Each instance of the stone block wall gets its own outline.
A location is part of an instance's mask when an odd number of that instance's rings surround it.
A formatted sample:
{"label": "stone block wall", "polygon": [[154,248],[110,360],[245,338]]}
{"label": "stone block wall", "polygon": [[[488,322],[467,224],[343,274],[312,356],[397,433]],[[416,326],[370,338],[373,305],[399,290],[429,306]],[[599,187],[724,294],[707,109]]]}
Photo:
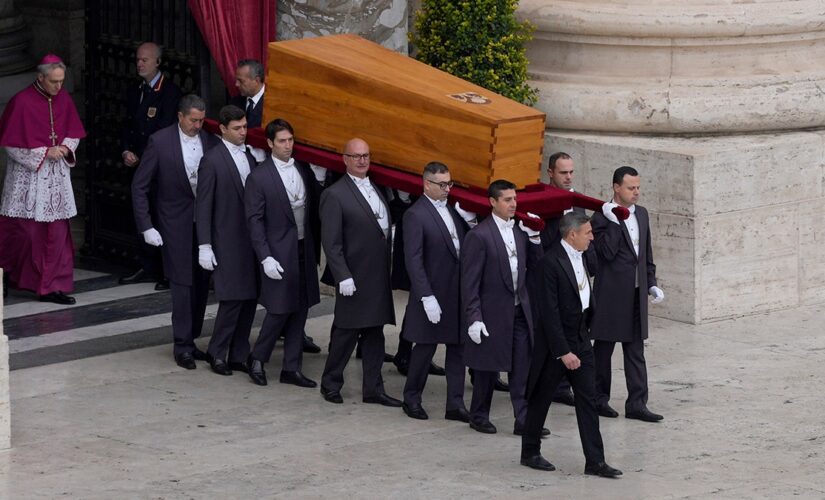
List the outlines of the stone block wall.
{"label": "stone block wall", "polygon": [[[0,450],[11,448],[11,431],[10,424],[11,418],[10,403],[9,380],[9,353],[8,340],[3,331],[3,313],[4,301],[0,293]],[[0,280],[2,280],[3,274],[2,268],[0,268]]]}
{"label": "stone block wall", "polygon": [[821,249],[825,238],[825,186],[825,130],[797,132],[730,136],[681,138],[547,132],[545,150],[547,154],[563,149],[576,159],[577,188],[587,194],[605,199],[611,195],[611,176],[616,166],[631,165],[643,176],[640,204],[649,208],[657,274],[668,299],[663,304],[651,307],[651,314],[685,322],[698,323],[825,302],[825,258]]}

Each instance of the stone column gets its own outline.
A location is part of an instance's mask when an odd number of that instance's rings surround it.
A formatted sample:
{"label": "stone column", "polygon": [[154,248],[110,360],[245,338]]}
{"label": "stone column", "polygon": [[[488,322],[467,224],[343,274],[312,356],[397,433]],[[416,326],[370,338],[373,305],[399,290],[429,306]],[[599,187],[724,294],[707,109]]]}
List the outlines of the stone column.
{"label": "stone column", "polygon": [[0,0],[0,77],[21,72],[33,67],[34,62],[27,52],[32,36],[23,18],[14,10],[13,0]]}
{"label": "stone column", "polygon": [[612,170],[625,163],[639,169],[643,179],[641,204],[650,209],[657,272],[668,299],[650,313],[682,321],[697,323],[825,302],[825,256],[820,247],[825,234],[823,175],[825,171],[825,8],[825,0],[756,0],[746,3],[706,0],[700,3],[677,0],[521,0],[519,15],[538,26],[528,52],[532,82],[541,92],[538,107],[547,113],[546,154],[563,149],[577,160],[578,188],[591,195],[608,198]]}
{"label": "stone column", "polygon": [[[11,448],[10,407],[9,378],[9,353],[8,340],[3,331],[3,299],[0,294],[0,450]],[[2,280],[3,274],[2,268],[0,268],[0,280]]]}
{"label": "stone column", "polygon": [[372,0],[350,1],[308,0],[300,2],[280,0],[277,3],[277,40],[297,39],[341,33],[353,33],[407,55],[408,8],[406,0]]}

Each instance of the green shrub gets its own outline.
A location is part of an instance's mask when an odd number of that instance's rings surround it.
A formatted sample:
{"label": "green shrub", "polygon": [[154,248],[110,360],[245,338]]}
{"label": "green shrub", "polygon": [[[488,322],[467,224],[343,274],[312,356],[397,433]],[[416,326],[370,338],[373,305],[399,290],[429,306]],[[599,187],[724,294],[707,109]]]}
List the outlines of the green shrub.
{"label": "green shrub", "polygon": [[410,35],[410,40],[417,48],[417,59],[430,65],[524,104],[532,105],[537,99],[537,90],[527,84],[527,62],[524,45],[532,38],[534,26],[528,22],[519,22],[514,15],[519,0],[423,0],[421,8],[416,14],[415,29]]}

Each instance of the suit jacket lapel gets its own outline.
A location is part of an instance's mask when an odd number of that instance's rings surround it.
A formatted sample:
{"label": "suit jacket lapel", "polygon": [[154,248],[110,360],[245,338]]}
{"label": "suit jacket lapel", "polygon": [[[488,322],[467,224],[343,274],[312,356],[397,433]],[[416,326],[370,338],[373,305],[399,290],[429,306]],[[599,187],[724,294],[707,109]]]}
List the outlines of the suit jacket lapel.
{"label": "suit jacket lapel", "polygon": [[[359,189],[351,179],[348,174],[345,174],[345,181],[353,196],[357,202],[365,212],[376,228],[383,234],[384,233],[369,204]],[[383,197],[375,186],[373,184],[373,188],[377,194],[381,203],[385,203],[384,206],[388,211],[388,207],[384,201]]]}
{"label": "suit jacket lapel", "polygon": [[646,251],[647,242],[646,239],[647,235],[647,231],[643,229],[649,227],[649,221],[647,216],[647,212],[643,210],[639,210],[637,206],[636,212],[637,222],[639,229],[639,255],[640,261],[642,257],[642,253]]}
{"label": "suit jacket lapel", "polygon": [[185,191],[191,195],[194,198],[186,170],[183,155],[179,127],[175,126],[173,129],[172,138],[171,137],[173,155],[175,160],[175,164],[173,168],[175,169],[175,176],[182,185]]}
{"label": "suit jacket lapel", "polygon": [[221,151],[223,158],[222,164],[226,167],[230,169],[229,174],[230,177],[238,195],[243,201],[243,185],[241,179],[240,172],[239,172],[232,156],[223,142],[221,142]]}
{"label": "suit jacket lapel", "polygon": [[506,287],[510,291],[515,293],[513,281],[509,261],[509,254],[500,231],[491,214],[483,223],[487,223],[487,229],[494,244],[497,254],[501,274]]}
{"label": "suit jacket lapel", "polygon": [[275,196],[279,197],[281,201],[282,209],[293,224],[296,224],[293,211],[289,200],[289,196],[281,178],[281,176],[277,169],[277,167],[271,157],[268,157],[260,166],[269,170],[273,182],[272,186]]}
{"label": "suit jacket lapel", "polygon": [[[622,233],[623,233],[625,241],[629,245],[631,252],[635,254],[635,251],[631,236],[630,237],[629,231],[626,224],[624,220],[620,221]],[[638,217],[637,220],[638,223]]]}
{"label": "suit jacket lapel", "polygon": [[561,252],[559,252],[557,256],[562,268],[565,272],[578,300],[578,301],[581,306],[581,298],[579,292],[579,284],[576,278],[574,269],[573,268],[569,256],[562,246]]}
{"label": "suit jacket lapel", "polygon": [[422,196],[419,200],[424,204],[425,208],[433,219],[437,227],[439,228],[445,243],[453,257],[457,259],[458,255],[447,226],[440,214],[434,205],[426,196]]}

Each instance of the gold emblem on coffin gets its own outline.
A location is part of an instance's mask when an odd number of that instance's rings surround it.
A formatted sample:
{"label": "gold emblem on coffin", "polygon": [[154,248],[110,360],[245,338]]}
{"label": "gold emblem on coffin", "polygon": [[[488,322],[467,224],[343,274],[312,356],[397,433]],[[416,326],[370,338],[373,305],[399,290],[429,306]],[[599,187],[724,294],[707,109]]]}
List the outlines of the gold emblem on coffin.
{"label": "gold emblem on coffin", "polygon": [[479,94],[474,92],[465,92],[461,93],[453,94],[448,94],[448,97],[469,104],[478,104],[483,105],[488,104],[492,101],[490,99]]}

